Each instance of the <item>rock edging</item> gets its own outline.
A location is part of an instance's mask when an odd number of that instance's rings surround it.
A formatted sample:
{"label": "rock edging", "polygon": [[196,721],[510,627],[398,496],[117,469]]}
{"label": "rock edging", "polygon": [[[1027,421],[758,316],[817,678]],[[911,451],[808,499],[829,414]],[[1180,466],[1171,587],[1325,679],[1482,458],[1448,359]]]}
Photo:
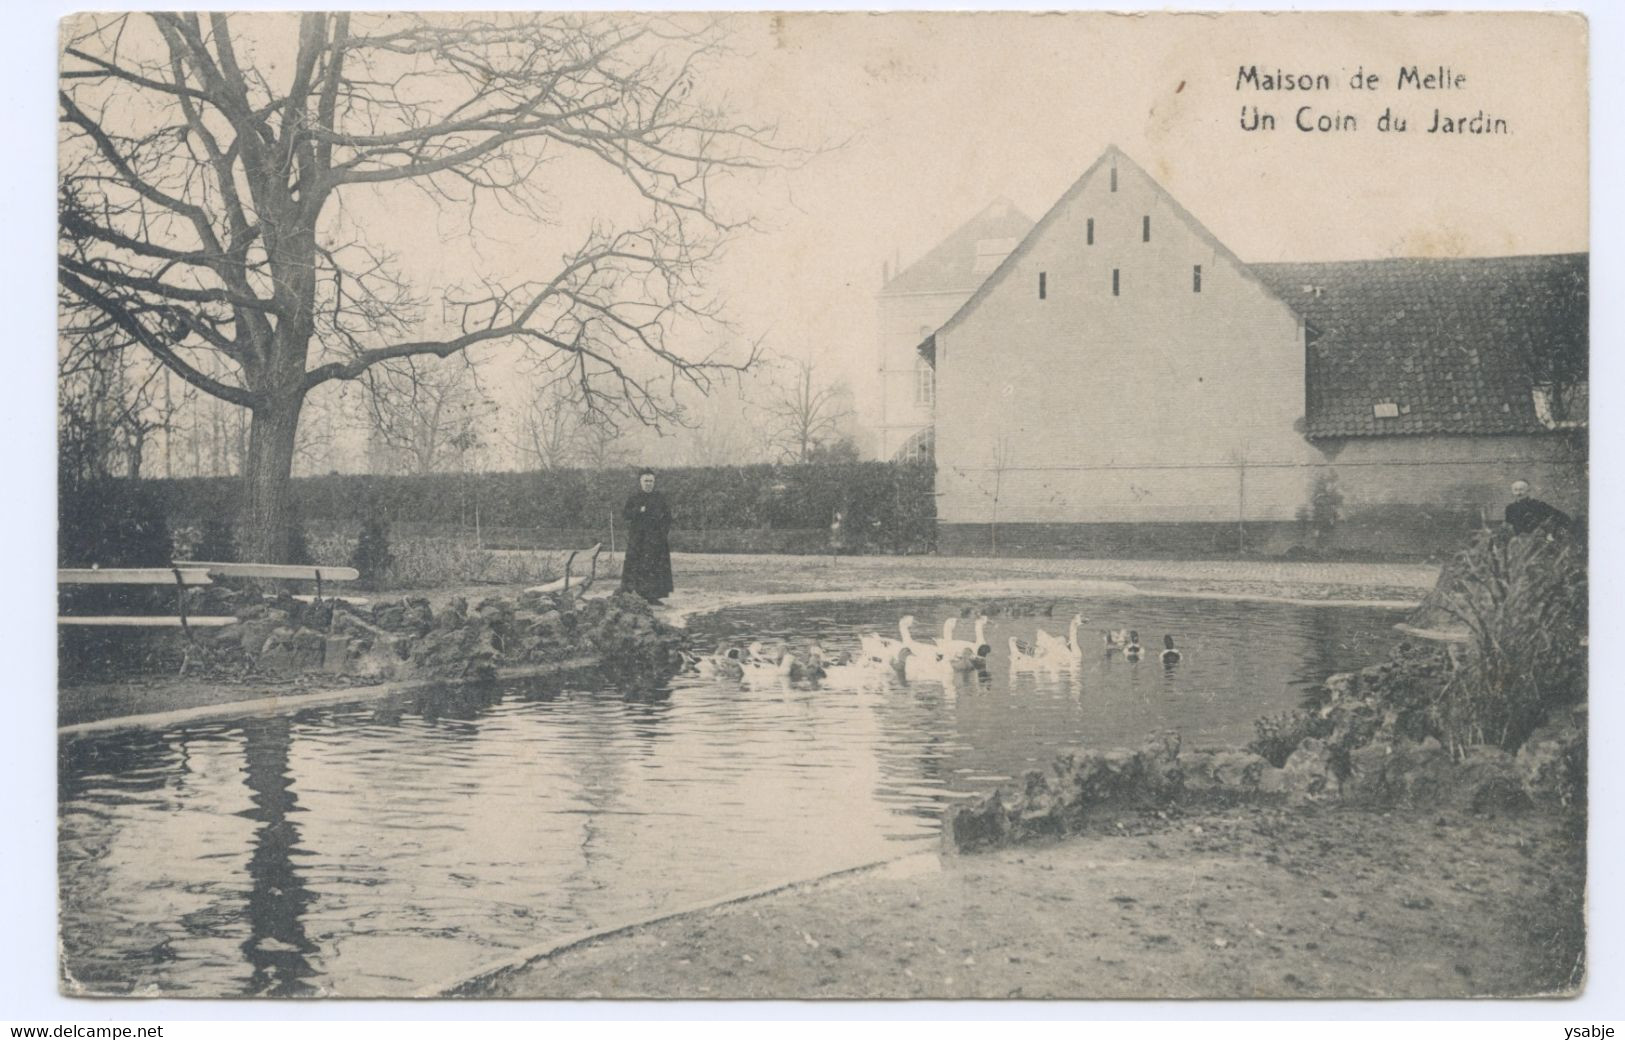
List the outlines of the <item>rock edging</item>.
{"label": "rock edging", "polygon": [[963,853],[1081,832],[1124,811],[1163,811],[1185,805],[1263,800],[1294,805],[1322,803],[1368,807],[1436,807],[1478,812],[1523,809],[1538,805],[1572,806],[1584,797],[1585,713],[1583,706],[1554,720],[1536,732],[1516,755],[1494,747],[1471,747],[1457,760],[1437,740],[1376,742],[1358,749],[1341,762],[1324,740],[1306,737],[1279,769],[1254,752],[1230,748],[1183,751],[1178,733],[1157,733],[1138,749],[1082,750],[1058,756],[1048,770],[1029,770],[1015,790],[998,789],[972,802],[950,806],[944,813],[942,835],[944,852]]}

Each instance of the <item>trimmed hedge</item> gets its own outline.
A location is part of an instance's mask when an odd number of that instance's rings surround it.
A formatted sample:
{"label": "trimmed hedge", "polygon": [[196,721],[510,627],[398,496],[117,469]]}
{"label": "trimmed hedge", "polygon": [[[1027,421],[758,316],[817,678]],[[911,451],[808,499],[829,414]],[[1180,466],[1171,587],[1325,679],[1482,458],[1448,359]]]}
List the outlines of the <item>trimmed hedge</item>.
{"label": "trimmed hedge", "polygon": [[[862,462],[858,463],[689,468],[660,471],[659,488],[672,502],[679,532],[789,530],[827,532],[836,511],[841,511],[846,552],[922,552],[935,547],[935,507],[932,466],[918,463]],[[353,528],[368,520],[401,525],[472,526],[477,508],[481,528],[607,530],[612,515],[619,531],[621,504],[636,486],[635,469],[403,476],[333,475],[293,480],[294,509],[304,525],[312,529]],[[236,477],[140,481],[143,495],[157,500],[172,524],[234,521],[242,485]]]}

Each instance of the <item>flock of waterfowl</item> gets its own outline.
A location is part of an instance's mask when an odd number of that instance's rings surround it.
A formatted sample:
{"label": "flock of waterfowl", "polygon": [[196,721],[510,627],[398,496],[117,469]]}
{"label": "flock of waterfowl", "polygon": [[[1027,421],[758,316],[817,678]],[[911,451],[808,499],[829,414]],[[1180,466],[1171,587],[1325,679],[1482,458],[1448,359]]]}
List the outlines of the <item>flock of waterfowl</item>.
{"label": "flock of waterfowl", "polygon": [[[861,636],[858,649],[831,657],[816,643],[799,655],[787,646],[768,647],[757,641],[745,647],[722,645],[709,655],[684,653],[686,667],[704,677],[735,679],[752,686],[806,683],[837,688],[860,689],[883,685],[894,680],[926,680],[951,685],[958,676],[987,672],[992,648],[986,640],[987,615],[975,618],[973,639],[956,639],[957,617],[947,618],[938,641],[921,640],[912,633],[916,618],[910,615],[899,618],[896,640],[873,633]],[[1081,668],[1086,652],[1078,632],[1085,619],[1081,614],[1072,617],[1065,637],[1037,628],[1032,642],[1009,638],[1009,669],[1013,673],[1074,671]],[[1136,630],[1122,629],[1102,632],[1104,653],[1109,657],[1118,654],[1131,663],[1147,656]],[[1177,665],[1182,656],[1171,635],[1164,635],[1160,660],[1167,666]]]}

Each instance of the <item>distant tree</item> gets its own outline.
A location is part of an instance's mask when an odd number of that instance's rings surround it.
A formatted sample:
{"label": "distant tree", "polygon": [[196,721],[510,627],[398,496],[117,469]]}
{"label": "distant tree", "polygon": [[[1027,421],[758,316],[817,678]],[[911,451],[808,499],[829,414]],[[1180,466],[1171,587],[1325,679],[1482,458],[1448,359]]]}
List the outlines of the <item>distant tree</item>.
{"label": "distant tree", "polygon": [[[691,16],[637,18],[576,13],[408,14],[377,12],[231,15],[219,13],[82,14],[64,22],[60,81],[59,287],[200,391],[248,412],[241,547],[249,558],[278,561],[288,556],[289,484],[306,394],[328,381],[356,379],[386,363],[502,343],[566,358],[591,412],[654,424],[670,416],[670,385],[682,382],[704,389],[716,373],[743,369],[755,360],[684,351],[674,333],[682,324],[715,325],[719,304],[705,292],[702,271],[740,221],[719,210],[718,180],[728,171],[778,165],[791,155],[771,143],[772,130],[725,114],[697,91],[725,42],[718,22]],[[468,290],[420,290],[344,216],[343,199],[362,191],[464,208],[473,229],[477,201],[541,223],[556,205],[547,193],[583,180],[600,200],[617,188],[639,202],[637,219],[598,222],[547,269]]]}
{"label": "distant tree", "polygon": [[815,464],[844,464],[860,462],[861,456],[854,437],[843,435],[837,439],[814,446],[806,461]]}
{"label": "distant tree", "polygon": [[170,427],[174,412],[164,407],[162,367],[143,363],[132,343],[108,320],[71,305],[63,313],[59,343],[58,390],[58,449],[64,478],[70,481],[99,480],[116,474],[133,480],[141,477],[150,435]]}
{"label": "distant tree", "polygon": [[768,443],[782,462],[811,462],[818,448],[840,437],[843,423],[852,415],[847,390],[838,384],[821,380],[811,359],[790,362],[787,368],[789,377],[768,399],[766,405]]}
{"label": "distant tree", "polygon": [[622,438],[620,433],[612,424],[590,417],[582,421],[571,457],[575,463],[590,469],[605,470],[625,465],[632,459],[633,453]]}
{"label": "distant tree", "polygon": [[481,394],[471,366],[461,357],[445,361],[417,358],[376,366],[362,375],[364,411],[370,434],[385,450],[382,458],[395,460],[394,469],[417,474],[458,467],[477,439],[475,429],[495,406]]}
{"label": "distant tree", "polygon": [[551,378],[527,396],[515,413],[510,441],[522,464],[528,468],[550,470],[566,467],[576,460],[583,436],[581,404],[570,392],[569,384]]}
{"label": "distant tree", "polygon": [[717,394],[685,407],[680,430],[674,436],[675,444],[674,459],[681,465],[703,467],[745,464],[760,460],[759,439],[753,436],[753,417],[747,404],[736,395]]}
{"label": "distant tree", "polygon": [[1585,417],[1574,415],[1577,391],[1589,382],[1589,272],[1582,268],[1569,270],[1543,293],[1530,295],[1519,304],[1533,310],[1532,320],[1541,330],[1541,336],[1519,338],[1515,350],[1536,394],[1537,408],[1545,412],[1544,418],[1557,423]]}

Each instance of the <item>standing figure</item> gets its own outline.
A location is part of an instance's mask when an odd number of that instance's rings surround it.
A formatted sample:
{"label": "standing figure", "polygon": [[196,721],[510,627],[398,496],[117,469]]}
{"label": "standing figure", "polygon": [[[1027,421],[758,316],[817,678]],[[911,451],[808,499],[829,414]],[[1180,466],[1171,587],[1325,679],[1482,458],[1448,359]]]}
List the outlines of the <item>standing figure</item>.
{"label": "standing figure", "polygon": [[623,509],[623,516],[627,525],[628,539],[622,570],[621,590],[634,592],[652,603],[662,601],[673,589],[668,533],[674,519],[666,497],[654,490],[655,476],[651,470],[643,470],[639,476],[639,489],[628,498]]}
{"label": "standing figure", "polygon": [[1526,480],[1518,479],[1511,486],[1513,501],[1505,508],[1504,521],[1516,534],[1528,534],[1545,523],[1554,522],[1556,526],[1567,527],[1573,523],[1568,515],[1545,502],[1530,496],[1530,485]]}

